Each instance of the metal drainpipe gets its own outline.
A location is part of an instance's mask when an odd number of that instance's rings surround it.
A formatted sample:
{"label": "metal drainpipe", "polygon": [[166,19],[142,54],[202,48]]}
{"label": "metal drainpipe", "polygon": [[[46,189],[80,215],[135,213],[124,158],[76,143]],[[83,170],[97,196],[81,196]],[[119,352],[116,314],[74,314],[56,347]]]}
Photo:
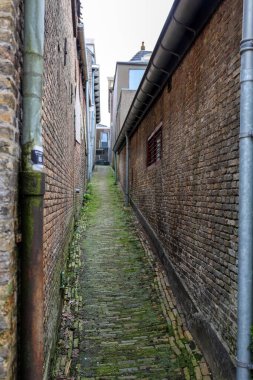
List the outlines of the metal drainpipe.
{"label": "metal drainpipe", "polygon": [[89,181],[89,148],[90,150],[89,143],[89,108],[89,82],[87,79],[86,84],[86,119],[86,134],[87,152],[87,171],[86,171],[88,179]]}
{"label": "metal drainpipe", "polygon": [[21,319],[20,328],[21,342],[20,346],[21,378],[26,380],[43,379],[44,350],[43,341],[43,307],[44,303],[43,290],[43,203],[45,184],[45,176],[43,172],[43,159],[41,115],[44,37],[45,0],[25,0],[24,29],[24,45],[23,110],[22,149],[21,193],[22,197],[21,209],[22,227],[21,281]]}
{"label": "metal drainpipe", "polygon": [[92,159],[91,161],[92,153],[92,133],[93,117],[93,112],[91,107],[89,110],[90,127],[89,132],[89,180],[91,179],[92,169]]}
{"label": "metal drainpipe", "polygon": [[117,152],[114,152],[114,162],[115,176],[115,184],[117,184],[118,180],[118,176],[117,161]]}
{"label": "metal drainpipe", "polygon": [[241,89],[240,112],[240,178],[239,201],[239,247],[238,310],[238,326],[237,349],[237,380],[250,380],[251,376],[250,372],[251,355],[249,346],[251,341],[250,331],[252,326],[252,274],[253,236],[253,138],[253,40],[253,4],[252,0],[244,0],[242,37],[241,48]]}
{"label": "metal drainpipe", "polygon": [[130,157],[129,146],[129,138],[127,134],[125,135],[126,143],[126,165],[125,182],[125,204],[128,208],[129,204],[129,161]]}

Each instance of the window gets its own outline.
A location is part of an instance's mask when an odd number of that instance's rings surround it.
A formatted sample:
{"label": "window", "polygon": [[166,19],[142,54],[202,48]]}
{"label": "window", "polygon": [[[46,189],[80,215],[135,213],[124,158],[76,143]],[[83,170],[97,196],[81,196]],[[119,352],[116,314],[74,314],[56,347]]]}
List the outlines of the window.
{"label": "window", "polygon": [[75,109],[74,116],[75,114],[75,138],[78,143],[81,143],[81,130],[83,129],[82,118],[82,109],[80,100],[79,89],[79,85],[77,82],[76,90]]}
{"label": "window", "polygon": [[107,133],[103,132],[101,132],[101,141],[103,142],[107,142],[108,140],[108,138],[107,135],[108,137]]}
{"label": "window", "polygon": [[100,135],[100,147],[104,148],[108,148],[108,134],[105,132],[101,132]]}
{"label": "window", "polygon": [[143,76],[145,70],[143,69],[130,69],[129,72],[129,89],[132,90],[136,90],[138,87],[140,83]]}
{"label": "window", "polygon": [[147,166],[149,166],[156,162],[160,160],[162,155],[162,129],[160,125],[151,135],[148,139],[147,144]]}

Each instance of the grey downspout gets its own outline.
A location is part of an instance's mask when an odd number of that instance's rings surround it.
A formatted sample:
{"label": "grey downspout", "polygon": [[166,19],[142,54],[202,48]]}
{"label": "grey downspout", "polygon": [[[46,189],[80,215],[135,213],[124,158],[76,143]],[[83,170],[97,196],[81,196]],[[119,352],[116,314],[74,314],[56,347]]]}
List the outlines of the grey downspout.
{"label": "grey downspout", "polygon": [[88,107],[88,117],[89,121],[88,128],[88,153],[89,151],[88,160],[88,179],[90,182],[91,176],[91,138],[92,120],[92,115],[90,103],[90,99],[89,98]]}
{"label": "grey downspout", "polygon": [[22,151],[21,192],[22,243],[21,266],[21,320],[20,327],[21,339],[20,346],[21,378],[26,380],[43,379],[44,350],[43,341],[43,307],[44,303],[43,290],[43,205],[45,183],[45,177],[43,171],[43,157],[41,115],[44,37],[45,0],[25,0],[24,29],[24,45],[23,108]]}
{"label": "grey downspout", "polygon": [[128,208],[129,204],[129,161],[130,157],[129,152],[129,138],[127,134],[125,135],[126,143],[126,166],[125,171],[126,169],[125,178],[125,204]]}
{"label": "grey downspout", "polygon": [[91,111],[90,114],[91,121],[90,130],[90,141],[89,150],[90,154],[89,161],[89,179],[91,179],[92,175],[92,136],[93,120],[93,111]]}
{"label": "grey downspout", "polygon": [[87,151],[87,169],[86,171],[88,179],[89,181],[89,148],[90,150],[89,143],[89,82],[87,79],[86,84],[86,90],[85,88],[86,94],[86,133]]}
{"label": "grey downspout", "polygon": [[250,380],[251,376],[250,371],[251,356],[250,347],[251,337],[250,332],[252,325],[252,276],[253,232],[253,135],[253,4],[252,0],[244,0],[242,37],[241,48],[241,89],[240,112],[240,178],[239,201],[239,258],[238,299],[238,326],[237,349],[237,380]]}
{"label": "grey downspout", "polygon": [[115,178],[115,184],[117,184],[118,180],[118,175],[117,160],[117,152],[114,152],[114,162]]}

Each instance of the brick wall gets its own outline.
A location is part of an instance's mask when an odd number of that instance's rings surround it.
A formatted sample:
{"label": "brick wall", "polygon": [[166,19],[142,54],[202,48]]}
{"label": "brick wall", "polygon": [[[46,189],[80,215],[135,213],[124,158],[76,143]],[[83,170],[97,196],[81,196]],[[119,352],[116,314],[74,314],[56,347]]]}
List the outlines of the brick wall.
{"label": "brick wall", "polygon": [[[239,50],[241,35],[242,3],[238,0],[225,0],[205,28],[172,77],[172,90],[165,88],[162,94],[140,125],[138,130],[131,139],[130,192],[132,198],[151,226],[164,246],[175,269],[198,308],[201,315],[214,329],[231,355],[235,355],[236,323],[237,269],[238,180],[239,93],[239,71],[240,61]],[[163,140],[162,160],[147,168],[146,163],[146,150],[147,138],[162,120]],[[121,165],[125,154],[122,150],[120,162],[120,174],[124,174]]]}
{"label": "brick wall", "polygon": [[15,236],[18,231],[17,197],[18,189],[17,183],[20,153],[19,144],[19,134],[21,122],[20,103],[20,87],[21,55],[20,49],[22,45],[22,25],[20,21],[22,12],[22,1],[16,0],[1,0],[0,5],[0,379],[14,379],[15,375],[17,359],[16,352],[17,292],[17,249],[15,240]]}
{"label": "brick wall", "polygon": [[[84,125],[81,142],[77,142],[75,138],[74,112],[75,104],[75,88],[81,75],[79,68],[77,48],[73,32],[71,2],[64,0],[60,2],[46,2],[45,26],[45,54],[42,122],[45,157],[46,189],[44,215],[44,309],[45,323],[44,340],[45,354],[45,373],[47,372],[50,356],[54,341],[61,301],[60,274],[65,268],[68,244],[70,240],[75,216],[80,208],[86,183],[85,112],[84,113]],[[0,344],[0,379],[15,379],[17,359],[16,351],[17,297],[18,288],[17,283],[18,264],[16,243],[19,231],[18,204],[18,176],[20,156],[20,134],[22,119],[22,105],[20,91],[22,60],[22,48],[23,2],[19,0],[2,0],[0,4],[0,204]],[[80,97],[85,111],[85,101],[82,91]],[[75,188],[80,189],[80,193],[76,196]]]}
{"label": "brick wall", "polygon": [[[80,205],[85,184],[85,157],[84,140],[80,145],[75,140],[74,110],[75,106],[75,88],[79,74],[77,59],[76,43],[73,33],[71,2],[66,0],[60,2],[46,1],[45,30],[45,49],[43,111],[42,117],[43,135],[43,143],[45,154],[46,188],[44,216],[44,262],[45,300],[44,307],[45,347],[46,369],[49,363],[51,349],[53,348],[61,301],[60,280],[60,273],[65,270],[67,248],[71,235],[74,219],[74,215]],[[75,190],[77,186],[82,191],[77,196]],[[66,55],[63,49],[67,46]]]}

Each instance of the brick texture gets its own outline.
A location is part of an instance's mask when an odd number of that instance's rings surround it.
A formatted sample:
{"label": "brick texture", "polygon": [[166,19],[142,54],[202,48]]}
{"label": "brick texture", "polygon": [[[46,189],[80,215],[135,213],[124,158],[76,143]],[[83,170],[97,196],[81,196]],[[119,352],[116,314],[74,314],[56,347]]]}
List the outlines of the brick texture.
{"label": "brick texture", "polygon": [[20,153],[19,142],[19,134],[21,122],[21,117],[20,106],[21,102],[20,89],[20,76],[22,64],[21,59],[22,35],[22,25],[21,21],[22,7],[22,1],[1,0],[0,5],[0,379],[14,379],[15,377],[17,358],[17,349],[16,351],[17,337],[16,331],[17,323],[17,272],[18,268],[17,257],[16,235],[18,231],[17,192],[18,173]]}
{"label": "brick texture", "polygon": [[[61,273],[65,268],[67,250],[72,231],[75,216],[81,203],[85,185],[86,152],[85,147],[84,133],[80,144],[75,141],[74,111],[75,105],[75,89],[80,77],[79,66],[77,62],[77,54],[76,41],[73,35],[72,13],[70,1],[65,0],[60,2],[46,1],[45,28],[45,52],[43,110],[42,118],[43,134],[43,143],[45,152],[46,186],[44,217],[44,278],[45,284],[44,315],[45,339],[44,343],[45,353],[45,372],[47,369],[54,344],[55,331],[58,323],[58,318],[61,302],[61,296],[60,283]],[[81,190],[79,196],[74,192],[77,187]],[[84,104],[83,96],[80,101]],[[63,47],[67,46],[66,53]]]}
{"label": "brick texture", "polygon": [[[231,355],[235,355],[236,322],[237,268],[238,184],[239,82],[240,58],[239,53],[241,34],[242,3],[238,0],[225,0],[221,5],[194,44],[172,77],[172,87],[170,91],[165,87],[160,97],[144,119],[131,139],[130,190],[131,197],[157,234],[164,246],[176,271],[182,280],[204,319],[210,323]],[[146,168],[146,151],[147,139],[161,121],[162,123],[163,143],[162,160]],[[119,170],[121,174],[121,183],[123,184],[125,154],[123,149],[119,163]]]}
{"label": "brick texture", "polygon": [[[43,241],[44,253],[44,323],[45,374],[47,371],[56,333],[61,301],[60,281],[61,273],[65,268],[67,250],[75,219],[81,206],[85,187],[86,162],[85,127],[85,118],[80,142],[76,141],[74,115],[76,86],[80,85],[80,101],[85,111],[85,102],[82,90],[82,83],[76,42],[73,33],[71,2],[64,0],[60,2],[46,1],[45,26],[44,83],[43,90],[42,118],[43,142],[45,157],[46,189],[44,215],[44,237]],[[0,331],[0,379],[15,379],[17,356],[16,351],[17,299],[18,283],[17,240],[19,230],[18,197],[18,177],[20,157],[20,134],[22,123],[22,102],[20,89],[22,62],[23,1],[19,0],[1,0],[0,7],[0,204]],[[76,193],[77,188],[81,191]]]}

